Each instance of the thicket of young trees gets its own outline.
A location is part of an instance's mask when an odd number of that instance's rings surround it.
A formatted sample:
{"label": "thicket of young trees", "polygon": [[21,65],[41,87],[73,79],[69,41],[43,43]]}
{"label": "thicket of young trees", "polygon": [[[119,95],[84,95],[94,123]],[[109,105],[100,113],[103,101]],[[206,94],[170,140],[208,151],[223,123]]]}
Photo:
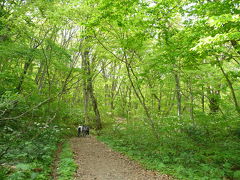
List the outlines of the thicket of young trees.
{"label": "thicket of young trees", "polygon": [[[240,106],[239,102],[240,94],[240,5],[238,0],[145,0],[106,0],[102,1],[88,0],[1,0],[0,5],[0,119],[1,135],[7,142],[9,137],[5,135],[36,123],[68,125],[76,125],[80,123],[88,124],[97,130],[107,127],[108,122],[115,124],[141,123],[149,129],[148,133],[158,142],[166,133],[171,134],[178,133],[180,129],[190,135],[202,136],[202,131],[207,134],[217,130],[217,135],[235,131],[239,126]],[[6,156],[11,148],[5,144],[1,144],[0,158]],[[238,162],[227,168],[232,170],[227,176],[233,177],[233,173],[240,168]],[[160,130],[163,126],[166,130]],[[135,124],[134,129],[139,125]]]}

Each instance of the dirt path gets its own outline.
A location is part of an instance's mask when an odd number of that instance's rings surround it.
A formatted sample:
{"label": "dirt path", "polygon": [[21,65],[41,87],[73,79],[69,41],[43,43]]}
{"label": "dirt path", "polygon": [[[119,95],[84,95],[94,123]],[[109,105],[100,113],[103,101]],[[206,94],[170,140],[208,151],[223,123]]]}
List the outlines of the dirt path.
{"label": "dirt path", "polygon": [[75,159],[78,165],[78,171],[77,169],[76,179],[87,180],[157,180],[169,180],[170,178],[166,175],[160,175],[152,171],[145,170],[139,165],[137,163],[130,160],[124,156],[119,153],[113,151],[107,146],[103,143],[98,141],[93,137],[87,137],[83,138],[71,138],[71,144],[75,155]]}

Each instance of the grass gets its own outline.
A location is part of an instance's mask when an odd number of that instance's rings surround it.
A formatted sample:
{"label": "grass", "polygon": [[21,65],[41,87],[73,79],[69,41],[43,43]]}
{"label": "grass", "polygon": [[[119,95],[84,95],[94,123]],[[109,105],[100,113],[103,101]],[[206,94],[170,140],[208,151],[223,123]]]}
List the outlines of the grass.
{"label": "grass", "polygon": [[77,166],[75,162],[73,157],[73,153],[69,143],[64,143],[63,146],[62,151],[60,155],[60,160],[59,165],[57,170],[58,178],[60,180],[69,180],[74,179],[74,175],[76,171]]}

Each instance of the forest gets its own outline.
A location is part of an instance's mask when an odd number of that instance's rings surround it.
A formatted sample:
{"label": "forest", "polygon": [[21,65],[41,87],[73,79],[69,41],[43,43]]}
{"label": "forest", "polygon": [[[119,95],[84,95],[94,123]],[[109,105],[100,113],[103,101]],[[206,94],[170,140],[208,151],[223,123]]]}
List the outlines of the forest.
{"label": "forest", "polygon": [[[174,179],[199,180],[240,180],[240,4],[239,0],[94,0],[0,0],[0,179],[18,180],[33,179],[53,179],[53,170],[57,165],[59,180],[72,179],[77,166],[73,157],[70,138],[77,136],[77,127],[82,124],[90,126],[90,134],[106,144],[114,150],[122,153],[131,159],[140,163],[144,168],[167,174]],[[59,148],[63,150],[58,165],[54,164]]]}

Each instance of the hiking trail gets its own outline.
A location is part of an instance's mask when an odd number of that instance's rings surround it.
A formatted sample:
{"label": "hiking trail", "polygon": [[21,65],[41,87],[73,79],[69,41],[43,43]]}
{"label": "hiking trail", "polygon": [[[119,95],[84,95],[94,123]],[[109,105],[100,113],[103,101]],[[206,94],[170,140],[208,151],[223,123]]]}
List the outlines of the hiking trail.
{"label": "hiking trail", "polygon": [[146,170],[140,165],[132,160],[130,160],[125,156],[119,153],[114,151],[102,142],[99,142],[96,138],[92,136],[76,138],[71,138],[70,141],[74,154],[75,160],[78,166],[75,179],[78,180],[170,180],[171,178],[166,175],[161,175],[157,172]]}

